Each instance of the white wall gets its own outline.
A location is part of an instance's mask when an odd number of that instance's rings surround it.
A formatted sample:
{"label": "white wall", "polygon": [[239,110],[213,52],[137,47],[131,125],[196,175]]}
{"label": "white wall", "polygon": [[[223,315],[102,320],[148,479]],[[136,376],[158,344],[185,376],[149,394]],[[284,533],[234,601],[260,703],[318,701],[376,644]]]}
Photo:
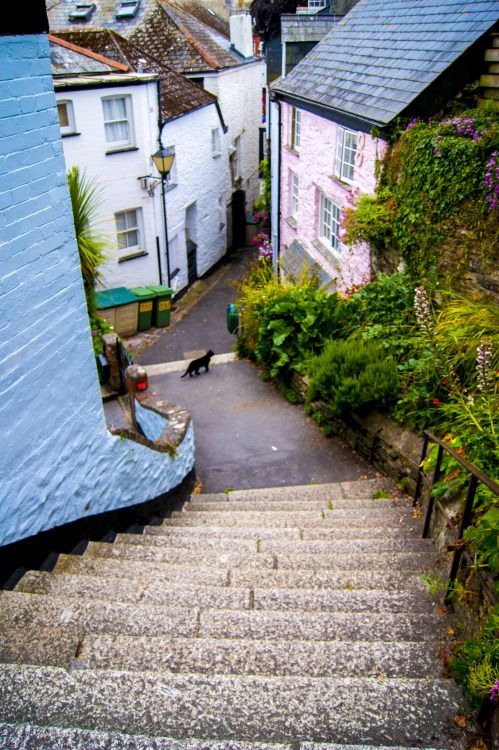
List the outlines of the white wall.
{"label": "white wall", "polygon": [[[162,230],[163,222],[158,225],[153,201],[137,178],[142,175],[150,174],[153,168],[151,156],[158,148],[158,108],[156,79],[145,75],[143,84],[78,90],[57,90],[56,97],[58,101],[70,99],[73,103],[77,135],[64,136],[62,140],[67,168],[76,165],[90,177],[101,192],[101,223],[98,228],[107,238],[110,258],[103,270],[103,287],[133,287],[160,283],[159,279],[155,236]],[[130,94],[132,98],[135,142],[138,149],[107,154],[110,148],[105,139],[102,98],[114,95],[118,96]],[[119,263],[114,213],[130,209],[141,209],[142,219],[142,248],[148,255]]]}
{"label": "white wall", "polygon": [[242,180],[241,188],[246,191],[247,212],[252,212],[253,202],[259,197],[259,129],[265,126],[262,122],[262,89],[265,85],[265,64],[262,59],[251,63],[205,75],[204,80],[204,88],[217,96],[225,122],[228,127],[229,145],[233,144],[235,137],[240,136],[241,147],[240,172]]}
{"label": "white wall", "polygon": [[[195,227],[193,239],[197,244],[197,275],[202,276],[226,253],[227,245],[226,207],[231,195],[229,177],[227,137],[223,132],[222,125],[215,105],[211,104],[165,124],[162,131],[162,142],[165,147],[175,146],[175,159],[172,179],[166,190],[167,221],[170,251],[170,265],[172,273],[176,268],[181,269],[171,283],[176,292],[187,286],[186,223],[186,210],[195,204]],[[215,129],[219,131],[221,149],[219,154],[214,154],[212,147],[212,133]],[[159,200],[156,206],[159,220],[162,208]],[[162,194],[158,185],[157,196]],[[163,264],[166,269],[166,259],[162,259]]]}

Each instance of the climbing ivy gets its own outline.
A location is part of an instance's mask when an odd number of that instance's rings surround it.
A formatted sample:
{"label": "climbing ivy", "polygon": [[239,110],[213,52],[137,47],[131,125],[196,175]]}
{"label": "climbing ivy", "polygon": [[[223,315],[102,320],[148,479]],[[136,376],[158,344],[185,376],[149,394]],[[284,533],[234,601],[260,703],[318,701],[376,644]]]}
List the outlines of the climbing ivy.
{"label": "climbing ivy", "polygon": [[434,122],[411,121],[396,142],[387,152],[376,197],[367,199],[363,197],[354,200],[354,205],[346,209],[343,220],[345,240],[349,242],[367,240],[380,249],[391,245],[398,250],[411,274],[418,278],[428,277],[439,266],[446,241],[451,239],[455,263],[469,254],[471,246],[479,245],[484,256],[490,255],[490,248],[496,246],[499,239],[497,216],[499,208],[499,128],[493,114],[483,110],[469,110],[458,116]]}

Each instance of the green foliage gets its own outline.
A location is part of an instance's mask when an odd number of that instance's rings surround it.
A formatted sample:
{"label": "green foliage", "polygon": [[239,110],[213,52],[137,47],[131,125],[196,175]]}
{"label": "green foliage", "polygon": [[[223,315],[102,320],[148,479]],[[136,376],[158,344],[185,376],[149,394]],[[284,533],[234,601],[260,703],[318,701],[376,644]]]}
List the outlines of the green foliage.
{"label": "green foliage", "polygon": [[306,401],[324,400],[335,415],[341,417],[353,411],[360,411],[377,406],[384,406],[395,397],[398,389],[398,377],[396,364],[392,357],[386,355],[382,347],[370,341],[360,344],[355,339],[328,341],[322,353],[310,361],[307,369],[310,377],[310,383]]}
{"label": "green foliage", "polygon": [[338,334],[342,337],[356,336],[363,341],[376,341],[393,356],[399,359],[411,349],[410,337],[414,329],[414,283],[404,274],[398,273],[391,276],[382,274],[373,282],[359,289],[352,290],[343,302],[338,312],[338,320],[340,327]]}
{"label": "green foliage", "polygon": [[389,494],[386,490],[378,489],[373,492],[372,498],[373,496],[373,499],[385,499],[389,498]]}
{"label": "green foliage", "polygon": [[271,177],[270,164],[268,160],[260,161],[259,169],[262,186],[260,196],[254,203],[254,207],[257,212],[262,212],[270,213],[271,201]]}
{"label": "green foliage", "polygon": [[95,285],[99,278],[99,268],[105,263],[107,255],[105,250],[106,242],[95,230],[99,208],[100,192],[84,174],[79,171],[78,167],[74,166],[67,175],[76,238],[89,313],[93,314],[95,310],[94,293]]}
{"label": "green foliage", "polygon": [[355,198],[352,206],[347,207],[344,211],[342,219],[342,241],[350,245],[355,242],[366,241],[379,248],[385,247],[390,239],[390,230],[394,217],[394,202],[388,194],[385,200],[365,194],[360,194]]}
{"label": "green foliage", "polygon": [[257,360],[269,370],[271,377],[276,378],[286,383],[294,370],[301,371],[308,356],[321,350],[325,337],[335,334],[337,326],[337,295],[327,295],[311,285],[294,286],[290,285],[277,297],[270,301],[261,312],[258,337],[255,353]]}
{"label": "green foliage", "polygon": [[490,696],[490,692],[494,684],[499,678],[499,606],[495,606],[491,611],[481,632],[478,636],[469,639],[458,645],[450,662],[451,673],[459,684],[463,687],[465,694],[473,705],[478,705],[484,697]]}
{"label": "green foliage", "polygon": [[102,336],[107,333],[111,332],[113,329],[111,325],[100,316],[96,314],[89,315],[89,320],[91,329],[92,341],[95,355],[103,354]]}
{"label": "green foliage", "polygon": [[490,197],[490,167],[492,155],[499,148],[499,130],[494,114],[481,110],[470,110],[457,117],[436,122],[413,122],[400,134],[400,138],[388,151],[376,198],[362,198],[345,215],[346,235],[349,242],[367,240],[381,248],[391,245],[399,249],[410,273],[417,278],[426,278],[439,263],[439,250],[447,236],[452,237],[454,254],[465,255],[470,244],[487,239],[492,247],[498,238],[498,226]]}

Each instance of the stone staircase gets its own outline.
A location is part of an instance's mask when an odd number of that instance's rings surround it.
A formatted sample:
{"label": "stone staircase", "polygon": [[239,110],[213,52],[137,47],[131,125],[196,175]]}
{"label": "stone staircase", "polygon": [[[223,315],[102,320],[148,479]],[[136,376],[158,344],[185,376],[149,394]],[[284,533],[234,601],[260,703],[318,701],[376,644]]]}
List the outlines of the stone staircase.
{"label": "stone staircase", "polygon": [[181,511],[138,534],[118,534],[114,543],[90,543],[83,555],[60,555],[52,572],[28,571],[13,591],[0,591],[0,747],[12,750],[68,750],[368,750],[372,748],[463,748],[462,740],[453,719],[462,700],[453,682],[444,678],[438,655],[447,626],[431,597],[424,590],[420,575],[434,563],[435,554],[430,541],[420,539],[420,521],[414,518],[407,498],[372,499],[374,482],[364,481],[315,486],[239,491],[226,494],[193,496]]}

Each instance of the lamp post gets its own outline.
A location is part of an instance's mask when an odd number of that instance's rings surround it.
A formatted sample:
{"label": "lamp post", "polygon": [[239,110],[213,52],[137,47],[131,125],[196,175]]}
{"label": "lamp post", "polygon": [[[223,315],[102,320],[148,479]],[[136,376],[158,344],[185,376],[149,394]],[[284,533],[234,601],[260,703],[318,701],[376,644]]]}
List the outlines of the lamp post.
{"label": "lamp post", "polygon": [[152,155],[152,159],[161,177],[162,191],[163,216],[164,220],[165,242],[166,250],[167,272],[167,285],[170,286],[170,267],[169,248],[168,235],[165,190],[165,182],[171,170],[175,156],[175,152],[173,148],[160,148],[156,153]]}

